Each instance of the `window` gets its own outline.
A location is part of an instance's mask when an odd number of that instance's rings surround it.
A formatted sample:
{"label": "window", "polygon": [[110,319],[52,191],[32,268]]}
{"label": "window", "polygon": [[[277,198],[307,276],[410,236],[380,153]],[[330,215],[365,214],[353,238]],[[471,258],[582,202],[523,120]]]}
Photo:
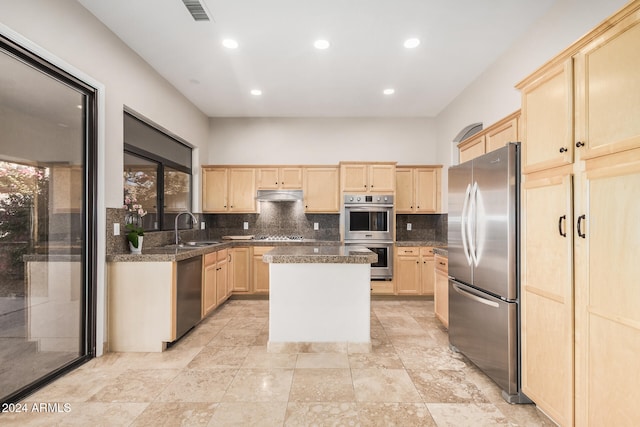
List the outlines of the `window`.
{"label": "window", "polygon": [[[146,123],[126,111],[124,117],[124,197],[134,197],[147,213],[143,218],[143,227],[146,231],[157,230],[173,230],[176,213],[191,210],[192,194],[192,177],[191,148],[164,132]],[[188,216],[183,216],[180,228],[190,228],[191,224],[188,220]]]}

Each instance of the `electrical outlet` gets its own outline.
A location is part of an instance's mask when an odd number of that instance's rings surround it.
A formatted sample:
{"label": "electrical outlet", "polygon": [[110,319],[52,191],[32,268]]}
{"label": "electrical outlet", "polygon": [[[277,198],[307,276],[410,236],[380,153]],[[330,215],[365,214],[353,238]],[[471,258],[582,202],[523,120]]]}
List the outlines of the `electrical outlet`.
{"label": "electrical outlet", "polygon": [[113,226],[113,235],[115,236],[119,236],[120,234],[120,223],[114,223]]}
{"label": "electrical outlet", "polygon": [[407,223],[407,228],[406,226],[407,231],[411,231],[412,229],[412,225],[411,223]]}
{"label": "electrical outlet", "polygon": [[314,227],[313,225],[314,230],[319,230],[319,224],[318,222],[314,222]]}
{"label": "electrical outlet", "polygon": [[205,229],[206,225],[206,224],[203,220],[200,224],[200,229],[203,230]]}
{"label": "electrical outlet", "polygon": [[243,224],[243,228],[244,230],[248,230],[249,228],[249,223],[245,221]]}

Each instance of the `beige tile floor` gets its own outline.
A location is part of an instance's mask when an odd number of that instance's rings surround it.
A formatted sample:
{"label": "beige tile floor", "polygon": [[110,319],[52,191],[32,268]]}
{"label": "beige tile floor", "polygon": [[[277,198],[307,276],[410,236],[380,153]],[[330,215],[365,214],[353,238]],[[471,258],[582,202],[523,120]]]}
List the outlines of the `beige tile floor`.
{"label": "beige tile floor", "polygon": [[499,388],[462,356],[449,351],[447,333],[433,315],[433,301],[372,301],[371,329],[373,344],[371,353],[351,353],[338,348],[311,346],[296,353],[268,353],[268,301],[229,300],[169,350],[162,353],[111,353],[93,360],[42,389],[21,402],[28,412],[0,414],[0,425],[7,426],[296,426],[548,426],[555,425],[532,405],[510,405],[501,399]]}

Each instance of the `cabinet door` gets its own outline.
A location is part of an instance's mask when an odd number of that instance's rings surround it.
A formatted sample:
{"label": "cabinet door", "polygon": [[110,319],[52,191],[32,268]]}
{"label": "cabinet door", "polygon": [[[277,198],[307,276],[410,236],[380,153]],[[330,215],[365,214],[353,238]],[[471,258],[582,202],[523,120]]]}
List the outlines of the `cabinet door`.
{"label": "cabinet door", "polygon": [[216,278],[216,272],[217,268],[215,262],[213,264],[207,265],[204,268],[202,303],[202,318],[208,314],[216,307],[217,303]]}
{"label": "cabinet door", "polygon": [[485,153],[485,135],[480,135],[468,142],[465,142],[463,147],[460,148],[460,153],[459,155],[460,159],[460,163],[462,163],[477,157]]}
{"label": "cabinet door", "polygon": [[586,145],[578,149],[578,153],[584,153],[584,157],[592,157],[636,147],[640,144],[640,68],[640,55],[638,55],[640,43],[640,22],[635,17],[624,21],[586,47],[576,58],[576,84],[580,89],[575,103],[579,113],[576,117],[585,118],[578,122],[576,139]]}
{"label": "cabinet door", "polygon": [[305,206],[305,212],[312,213],[332,213],[339,212],[339,169],[336,167],[320,167],[316,168],[304,168],[304,187],[303,191]]}
{"label": "cabinet door", "polygon": [[255,182],[255,169],[251,168],[229,168],[229,212],[256,212],[256,203],[255,199],[256,195]]}
{"label": "cabinet door", "polygon": [[257,189],[277,189],[280,187],[279,176],[279,169],[274,167],[268,168],[261,167],[257,169],[256,173]]}
{"label": "cabinet door", "polygon": [[284,167],[279,169],[279,182],[280,188],[285,189],[302,189],[302,168],[296,167]]}
{"label": "cabinet door", "polygon": [[228,176],[228,168],[202,168],[202,200],[203,212],[227,212]]}
{"label": "cabinet door", "polygon": [[421,280],[420,278],[421,286],[420,293],[423,295],[434,295],[435,281],[435,263],[433,251],[433,248],[430,247],[420,248],[421,274]]}
{"label": "cabinet door", "polygon": [[341,186],[341,190],[347,192],[363,192],[368,191],[368,169],[366,164],[343,164],[340,171],[342,183]]}
{"label": "cabinet door", "polygon": [[371,164],[369,167],[369,176],[368,180],[369,186],[368,191],[377,192],[391,192],[395,191],[395,165],[383,164]]}
{"label": "cabinet door", "polygon": [[575,236],[576,260],[576,426],[608,426],[635,425],[640,418],[640,408],[638,404],[640,376],[638,365],[640,350],[640,287],[637,282],[640,272],[638,241],[640,233],[640,148],[586,161],[585,187],[588,194],[575,212],[580,224],[580,234]]}
{"label": "cabinet door", "polygon": [[230,250],[229,285],[230,291],[237,292],[250,292],[250,247],[243,247],[241,248],[234,248]]}
{"label": "cabinet door", "polygon": [[253,292],[258,293],[269,293],[269,264],[264,262],[262,258],[262,255],[272,249],[274,247],[253,247]]}
{"label": "cabinet door", "polygon": [[396,249],[395,277],[397,294],[402,295],[416,295],[420,294],[421,263],[419,253],[421,248],[415,247],[402,247]]}
{"label": "cabinet door", "polygon": [[514,118],[506,123],[487,132],[486,137],[486,152],[490,152],[505,146],[508,142],[514,142],[518,141],[518,119]]}
{"label": "cabinet door", "polygon": [[395,201],[396,213],[412,213],[415,211],[414,204],[414,170],[411,168],[396,168],[396,197]]}
{"label": "cabinet door", "polygon": [[222,304],[226,299],[228,295],[227,289],[228,285],[228,265],[227,250],[225,250],[222,258],[223,259],[219,259],[216,265],[216,287],[217,305]]}
{"label": "cabinet door", "polygon": [[574,120],[573,109],[573,79],[572,60],[570,59],[549,70],[522,89],[523,172],[527,173],[572,163],[574,146],[573,139]]}
{"label": "cabinet door", "polygon": [[429,168],[423,169],[416,169],[414,173],[415,177],[415,211],[421,213],[438,213],[441,209],[441,198],[440,183],[441,169]]}
{"label": "cabinet door", "polygon": [[561,425],[573,425],[573,359],[573,278],[572,271],[573,259],[572,178],[570,173],[549,174],[535,178],[527,176],[523,186],[522,259],[522,305],[521,309],[522,327],[522,390],[529,397],[545,412]]}
{"label": "cabinet door", "polygon": [[448,272],[447,259],[436,255],[435,258],[435,276],[434,299],[434,309],[436,317],[441,321],[446,328],[448,328]]}

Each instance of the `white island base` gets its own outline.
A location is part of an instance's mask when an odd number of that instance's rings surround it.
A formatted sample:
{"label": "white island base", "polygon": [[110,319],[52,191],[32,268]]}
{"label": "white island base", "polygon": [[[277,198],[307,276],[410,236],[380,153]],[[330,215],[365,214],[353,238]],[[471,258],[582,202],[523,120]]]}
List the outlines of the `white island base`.
{"label": "white island base", "polygon": [[275,352],[286,351],[294,346],[318,343],[335,344],[347,351],[370,352],[370,264],[330,263],[270,263],[269,334],[268,351]]}

